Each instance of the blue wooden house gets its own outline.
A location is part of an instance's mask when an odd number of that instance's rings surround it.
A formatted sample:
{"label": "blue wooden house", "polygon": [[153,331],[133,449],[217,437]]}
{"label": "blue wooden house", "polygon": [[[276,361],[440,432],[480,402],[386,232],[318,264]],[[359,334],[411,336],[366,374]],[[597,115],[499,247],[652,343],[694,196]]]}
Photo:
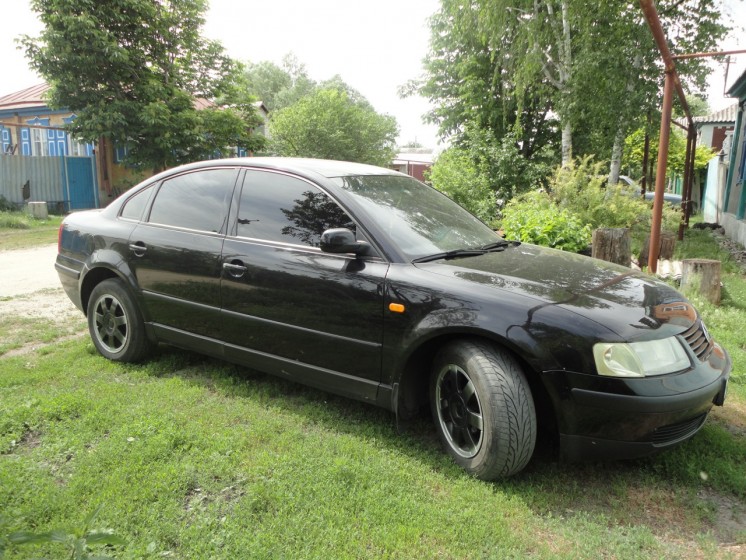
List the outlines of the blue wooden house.
{"label": "blue wooden house", "polygon": [[746,245],[746,178],[746,114],[746,70],[735,82],[727,92],[728,96],[738,98],[738,110],[736,118],[736,123],[729,155],[729,161],[723,205],[722,224],[729,238],[742,244]]}

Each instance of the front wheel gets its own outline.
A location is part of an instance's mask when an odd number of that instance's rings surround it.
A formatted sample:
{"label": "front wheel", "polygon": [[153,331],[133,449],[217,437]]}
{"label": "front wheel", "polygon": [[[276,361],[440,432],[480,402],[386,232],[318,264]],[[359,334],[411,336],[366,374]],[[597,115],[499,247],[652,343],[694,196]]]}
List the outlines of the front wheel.
{"label": "front wheel", "polygon": [[430,399],[433,417],[443,445],[458,464],[471,474],[483,480],[490,480],[515,474],[524,468],[532,456],[536,441],[537,425],[535,409],[531,393],[521,367],[509,353],[482,341],[459,341],[447,345],[436,356],[430,384]]}
{"label": "front wheel", "polygon": [[100,354],[113,361],[132,362],[140,361],[147,356],[152,346],[146,335],[141,315],[130,293],[120,279],[108,279],[101,282],[93,289],[88,302],[87,315],[89,330],[93,343]]}

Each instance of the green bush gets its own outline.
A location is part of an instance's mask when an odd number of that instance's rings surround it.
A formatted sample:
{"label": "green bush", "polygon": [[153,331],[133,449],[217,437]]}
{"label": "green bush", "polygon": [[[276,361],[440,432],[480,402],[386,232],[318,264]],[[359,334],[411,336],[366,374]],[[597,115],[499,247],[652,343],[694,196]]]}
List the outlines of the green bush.
{"label": "green bush", "polygon": [[568,210],[555,204],[547,193],[539,191],[534,191],[510,201],[503,211],[502,228],[506,238],[513,239],[573,252],[577,252],[586,249],[591,240],[591,226],[585,224]]}
{"label": "green bush", "polygon": [[[592,229],[601,228],[631,228],[632,233],[650,231],[652,216],[652,202],[644,199],[626,185],[606,185],[606,176],[602,171],[603,163],[594,163],[590,157],[580,158],[569,166],[558,168],[550,182],[551,197],[560,208],[566,209],[583,222],[590,225]],[[665,204],[663,211],[662,229],[677,232],[681,217],[680,210]]]}
{"label": "green bush", "polygon": [[0,195],[0,212],[8,212],[13,211],[16,209],[14,204],[6,199],[3,195]]}

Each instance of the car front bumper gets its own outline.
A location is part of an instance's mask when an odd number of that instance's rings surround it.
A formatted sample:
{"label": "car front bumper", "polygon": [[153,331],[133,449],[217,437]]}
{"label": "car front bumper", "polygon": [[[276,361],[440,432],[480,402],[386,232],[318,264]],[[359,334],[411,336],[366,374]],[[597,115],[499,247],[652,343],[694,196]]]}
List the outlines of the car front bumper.
{"label": "car front bumper", "polygon": [[556,412],[560,443],[560,459],[569,461],[633,458],[649,455],[687,440],[696,434],[703,425],[712,405],[722,406],[725,399],[732,362],[726,352],[718,346],[710,359],[683,373],[645,378],[627,379],[613,378],[568,372],[546,372],[544,379]]}

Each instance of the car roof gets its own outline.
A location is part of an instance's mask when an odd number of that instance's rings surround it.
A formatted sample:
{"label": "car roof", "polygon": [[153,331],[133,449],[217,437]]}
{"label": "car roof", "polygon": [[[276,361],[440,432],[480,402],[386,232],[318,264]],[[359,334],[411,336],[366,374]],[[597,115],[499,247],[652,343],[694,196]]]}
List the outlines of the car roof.
{"label": "car roof", "polygon": [[236,166],[237,165],[257,167],[303,174],[313,173],[328,178],[348,176],[371,175],[401,175],[400,173],[391,169],[353,162],[305,158],[267,157],[244,157],[203,161],[178,168],[183,170],[226,165]]}

